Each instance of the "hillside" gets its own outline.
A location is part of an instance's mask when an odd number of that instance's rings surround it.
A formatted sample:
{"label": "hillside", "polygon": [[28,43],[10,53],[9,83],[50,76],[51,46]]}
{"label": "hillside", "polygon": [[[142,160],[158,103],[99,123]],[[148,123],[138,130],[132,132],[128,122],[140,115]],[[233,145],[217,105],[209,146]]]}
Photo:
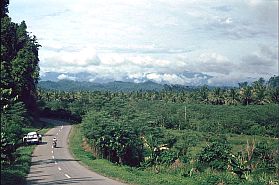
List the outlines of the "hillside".
{"label": "hillside", "polygon": [[122,92],[143,91],[154,91],[171,90],[192,89],[192,88],[187,86],[173,85],[165,85],[154,83],[156,82],[148,81],[143,83],[139,83],[125,82],[117,81],[105,83],[95,83],[83,81],[59,80],[61,81],[40,81],[38,85],[39,87],[40,88],[48,90],[52,90],[71,91],[77,91],[81,90],[88,91],[107,91],[118,92],[122,91]]}

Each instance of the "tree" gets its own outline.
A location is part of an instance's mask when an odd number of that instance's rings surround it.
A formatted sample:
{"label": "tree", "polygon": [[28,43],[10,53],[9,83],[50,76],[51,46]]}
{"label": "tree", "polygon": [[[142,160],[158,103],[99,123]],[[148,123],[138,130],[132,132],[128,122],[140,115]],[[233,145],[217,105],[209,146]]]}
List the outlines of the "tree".
{"label": "tree", "polygon": [[26,124],[26,110],[25,110],[22,102],[17,102],[17,98],[11,99],[10,98],[11,90],[1,89],[1,105],[0,109],[1,115],[0,114],[1,128],[1,158],[4,162],[9,164],[13,162],[14,160],[13,153],[14,153],[17,146],[20,142],[20,139],[22,135],[22,127],[27,125]]}
{"label": "tree", "polygon": [[227,97],[226,95],[226,104],[233,105],[237,105],[238,103],[238,93],[236,89],[234,88],[232,88],[226,91],[226,93]]}
{"label": "tree", "polygon": [[8,15],[6,14],[10,11],[8,11],[9,0],[1,0],[0,4],[1,2],[1,19],[6,16]]}
{"label": "tree", "polygon": [[270,78],[267,84],[268,84],[268,93],[270,97],[271,100],[276,103],[279,104],[279,76],[274,76]]}
{"label": "tree", "polygon": [[223,93],[220,87],[216,87],[218,88],[214,88],[212,92],[210,93],[209,100],[212,104],[216,105],[220,105],[224,104],[224,98]]}
{"label": "tree", "polygon": [[1,86],[5,89],[12,89],[11,98],[18,96],[18,100],[24,102],[24,105],[27,109],[30,114],[36,111],[36,85],[39,77],[38,56],[38,49],[40,45],[38,44],[35,36],[31,37],[26,30],[27,27],[24,21],[19,25],[15,23],[11,22],[10,17],[6,16],[3,18],[1,18]]}
{"label": "tree", "polygon": [[278,104],[279,104],[279,88],[277,87],[278,88],[273,88],[269,90],[269,94],[271,98],[272,101]]}
{"label": "tree", "polygon": [[199,98],[202,102],[207,103],[208,101],[208,96],[209,90],[207,86],[205,84],[204,86],[200,88],[198,94],[199,94]]}
{"label": "tree", "polygon": [[271,77],[268,81],[268,86],[272,88],[278,88],[279,86],[279,76],[275,76]]}
{"label": "tree", "polygon": [[[19,24],[13,23],[8,15],[7,16],[9,0],[1,0],[1,75],[0,77],[1,81],[1,92],[0,96],[1,102],[0,106],[1,118],[1,156],[10,156],[15,151],[16,147],[19,142],[18,138],[21,138],[22,134],[22,127],[26,126],[26,121],[28,118],[26,111],[31,115],[36,116],[33,114],[36,110],[36,85],[39,77],[38,56],[38,51],[39,45],[36,40],[35,36],[31,37],[26,30],[27,27],[24,21]],[[4,160],[11,161],[10,157]]]}
{"label": "tree", "polygon": [[249,105],[252,101],[252,87],[247,85],[248,86],[243,86],[240,90],[240,96],[242,100],[242,103],[245,105]]}
{"label": "tree", "polygon": [[253,82],[252,86],[253,88],[253,96],[256,103],[257,104],[262,104],[269,103],[269,102],[266,95],[267,95],[267,90],[265,84],[265,80],[262,78],[261,78],[257,81]]}
{"label": "tree", "polygon": [[102,111],[103,112],[90,111],[83,120],[83,132],[86,138],[88,138],[93,144],[92,146],[98,155],[111,161],[116,162],[122,164],[127,164],[131,166],[138,166],[143,159],[142,150],[143,146],[138,133],[135,130],[135,129],[127,124],[121,122],[120,120],[116,121],[113,114],[112,116],[106,112]]}

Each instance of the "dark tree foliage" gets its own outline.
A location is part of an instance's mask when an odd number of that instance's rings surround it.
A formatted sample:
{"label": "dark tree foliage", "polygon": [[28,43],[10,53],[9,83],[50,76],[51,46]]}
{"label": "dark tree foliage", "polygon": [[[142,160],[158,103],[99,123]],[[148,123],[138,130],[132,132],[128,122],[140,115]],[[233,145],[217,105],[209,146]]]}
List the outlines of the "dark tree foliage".
{"label": "dark tree foliage", "polygon": [[12,155],[19,143],[22,136],[22,132],[21,128],[27,125],[27,120],[31,116],[35,117],[37,109],[36,103],[37,99],[37,95],[36,88],[39,76],[39,69],[38,64],[39,60],[38,55],[38,51],[39,45],[35,36],[30,36],[27,30],[26,23],[23,21],[19,24],[12,22],[10,17],[7,15],[9,0],[1,0],[1,77],[0,75],[1,84],[0,88],[1,92],[1,103],[0,107],[1,117],[1,157],[6,155],[5,160],[11,163],[11,157],[6,157]]}
{"label": "dark tree foliage", "polygon": [[270,78],[268,82],[268,85],[271,87],[275,88],[279,88],[279,76],[274,76]]}
{"label": "dark tree foliage", "polygon": [[38,64],[39,60],[38,55],[38,51],[39,45],[36,40],[35,36],[30,37],[27,31],[26,32],[27,27],[24,21],[18,24],[11,22],[11,17],[5,16],[1,21],[1,88],[6,89],[12,89],[11,98],[18,96],[18,100],[24,102],[27,109],[30,113],[36,111],[36,86],[39,76],[39,69]]}
{"label": "dark tree foliage", "polygon": [[6,16],[7,16],[8,10],[9,0],[2,0],[0,1],[1,5],[1,19]]}
{"label": "dark tree foliage", "polygon": [[278,77],[275,76],[270,78],[267,82],[262,78],[250,84],[246,82],[239,83],[239,88],[233,87],[209,87],[205,85],[200,87],[191,87],[175,85],[165,85],[149,82],[138,84],[127,82],[113,82],[105,84],[96,84],[88,82],[79,82],[66,80],[62,80],[57,82],[42,81],[38,84],[40,88],[55,91],[73,92],[88,91],[94,92],[97,91],[101,93],[106,92],[110,92],[116,95],[122,94],[128,98],[146,100],[161,100],[166,102],[187,103],[194,103],[218,105],[253,105],[255,104],[260,105],[279,102],[279,94]]}
{"label": "dark tree foliage", "polygon": [[134,128],[127,124],[115,120],[114,115],[106,112],[100,112],[90,111],[84,119],[83,124],[83,129],[85,136],[93,142],[93,148],[99,156],[97,157],[102,157],[114,162],[122,164],[127,164],[133,166],[139,166],[139,165],[143,158],[142,152],[143,146],[140,140],[139,134],[135,130]]}

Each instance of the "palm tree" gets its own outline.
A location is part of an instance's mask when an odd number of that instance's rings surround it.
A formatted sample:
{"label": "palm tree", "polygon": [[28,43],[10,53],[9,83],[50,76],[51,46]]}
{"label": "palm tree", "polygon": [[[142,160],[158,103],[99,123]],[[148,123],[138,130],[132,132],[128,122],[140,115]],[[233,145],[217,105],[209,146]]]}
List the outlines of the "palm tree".
{"label": "palm tree", "polygon": [[240,94],[242,101],[242,102],[244,105],[248,105],[253,101],[252,96],[253,92],[252,94],[252,87],[247,85],[240,89]]}
{"label": "palm tree", "polygon": [[219,88],[212,89],[214,90],[210,93],[209,99],[211,103],[217,105],[221,105],[225,103],[223,93],[221,89],[222,88],[217,87]]}
{"label": "palm tree", "polygon": [[207,103],[208,103],[208,100],[209,92],[208,88],[205,84],[204,86],[200,88],[198,92],[199,96],[199,98],[202,102]]}
{"label": "palm tree", "polygon": [[257,104],[262,104],[269,103],[268,99],[267,98],[267,93],[266,89],[265,80],[262,78],[261,78],[257,81],[253,82],[253,97],[255,100]]}
{"label": "palm tree", "polygon": [[269,91],[269,95],[272,101],[275,103],[279,104],[279,87],[275,87],[277,88],[271,88]]}
{"label": "palm tree", "polygon": [[225,103],[229,105],[237,105],[238,103],[238,93],[236,89],[234,88],[232,88],[228,90],[227,89],[226,94]]}

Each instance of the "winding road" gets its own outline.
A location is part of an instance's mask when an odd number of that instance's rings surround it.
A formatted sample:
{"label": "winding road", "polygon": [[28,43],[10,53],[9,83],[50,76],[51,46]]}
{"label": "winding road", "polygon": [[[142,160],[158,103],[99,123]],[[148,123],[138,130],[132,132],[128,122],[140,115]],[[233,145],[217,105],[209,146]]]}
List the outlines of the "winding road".
{"label": "winding road", "polygon": [[[45,120],[43,121],[51,122],[58,126],[51,129],[44,135],[42,144],[38,145],[35,149],[32,155],[32,159],[30,171],[27,178],[27,185],[34,184],[46,185],[63,184],[70,184],[93,185],[124,185],[123,183],[116,181],[100,175],[96,173],[91,171],[85,167],[78,163],[78,161],[73,158],[69,152],[68,147],[68,136],[71,130],[71,126],[65,122],[53,120]],[[57,147],[55,148],[52,147],[52,141],[53,137],[57,137]]]}

